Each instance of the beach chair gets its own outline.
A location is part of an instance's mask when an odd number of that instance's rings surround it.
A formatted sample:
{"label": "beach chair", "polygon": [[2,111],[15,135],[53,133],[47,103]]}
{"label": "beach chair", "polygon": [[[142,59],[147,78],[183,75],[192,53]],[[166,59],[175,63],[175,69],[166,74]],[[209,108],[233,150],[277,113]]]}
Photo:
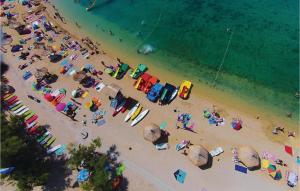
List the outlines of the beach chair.
{"label": "beach chair", "polygon": [[51,145],[56,139],[56,138],[52,136],[46,143],[44,146],[44,148],[48,148],[50,145],[51,147]]}
{"label": "beach chair", "polygon": [[235,164],[235,170],[242,173],[247,174],[247,168],[243,166],[237,165],[239,164]]}
{"label": "beach chair", "polygon": [[51,132],[47,131],[45,133],[37,138],[37,142],[40,142],[46,138],[50,133]]}
{"label": "beach chair", "polygon": [[62,145],[60,144],[58,145],[57,145],[53,147],[52,148],[47,150],[47,154],[50,154],[54,152],[58,149],[62,147]]}
{"label": "beach chair", "polygon": [[12,112],[15,114],[17,114],[23,110],[27,108],[28,107],[24,105],[20,107],[16,110]]}
{"label": "beach chair", "polygon": [[7,96],[5,96],[4,95],[3,100],[6,101],[13,97],[13,96],[17,96],[14,94],[7,94]]}
{"label": "beach chair", "polygon": [[18,113],[16,115],[20,116],[24,114],[25,112],[29,111],[29,108],[28,107]]}
{"label": "beach chair", "polygon": [[169,148],[169,147],[168,143],[163,143],[159,144],[156,144],[155,146],[157,150],[165,150]]}
{"label": "beach chair", "polygon": [[37,117],[39,116],[35,115],[33,116],[24,122],[27,124],[30,124],[31,123],[37,119],[39,118]]}
{"label": "beach chair", "polygon": [[8,107],[9,111],[10,110],[18,105],[22,103],[23,102],[19,100],[15,100],[17,101],[15,102]]}
{"label": "beach chair", "polygon": [[176,179],[178,182],[183,184],[185,180],[187,173],[184,171],[180,169],[178,169],[178,170],[174,172],[174,175]]}
{"label": "beach chair", "polygon": [[221,147],[217,147],[217,148],[209,152],[212,157],[218,156],[219,155],[224,152],[223,148]]}

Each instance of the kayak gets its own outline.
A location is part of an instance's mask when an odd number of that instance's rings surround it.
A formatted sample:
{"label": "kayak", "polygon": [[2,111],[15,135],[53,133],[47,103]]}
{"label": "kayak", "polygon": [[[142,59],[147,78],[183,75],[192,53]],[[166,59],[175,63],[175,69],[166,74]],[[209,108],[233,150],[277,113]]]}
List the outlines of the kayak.
{"label": "kayak", "polygon": [[53,136],[51,134],[39,143],[41,144],[42,145],[43,145],[50,140]]}
{"label": "kayak", "polygon": [[124,113],[127,109],[131,103],[132,101],[132,99],[131,98],[127,98],[126,101],[126,102],[122,108],[121,107],[121,112]]}
{"label": "kayak", "polygon": [[126,102],[126,100],[123,100],[123,102],[121,102],[121,104],[117,107],[112,116],[114,117],[115,116],[119,113],[125,104]]}
{"label": "kayak", "polygon": [[6,101],[13,97],[14,96],[16,95],[14,94],[10,94],[10,95],[4,98],[3,100]]}
{"label": "kayak", "polygon": [[24,118],[26,120],[30,118],[34,115],[36,114],[33,112],[32,112]]}
{"label": "kayak", "polygon": [[130,119],[133,120],[137,117],[142,110],[142,106],[139,106],[133,114]]}
{"label": "kayak", "polygon": [[135,112],[138,108],[140,104],[138,102],[129,112],[126,116],[124,120],[124,122],[127,122]]}
{"label": "kayak", "polygon": [[135,120],[133,120],[132,124],[131,122],[131,127],[132,127],[138,123],[143,119],[144,119],[144,117],[148,114],[150,110],[149,111],[148,109],[144,111],[137,116]]}
{"label": "kayak", "polygon": [[50,133],[48,130],[47,132],[46,132],[38,138],[37,139],[38,142],[40,142],[44,140],[46,138],[47,138]]}
{"label": "kayak", "polygon": [[37,117],[39,116],[35,115],[33,116],[29,119],[25,121],[27,123],[25,124],[30,124],[31,123],[37,119],[39,118]]}
{"label": "kayak", "polygon": [[9,109],[11,109],[20,104],[21,103],[23,102],[19,100],[17,100],[17,101],[13,103],[13,104],[9,106]]}
{"label": "kayak", "polygon": [[15,114],[16,114],[27,108],[28,107],[24,105],[20,107],[16,110],[12,112]]}
{"label": "kayak", "polygon": [[18,109],[23,106],[25,105],[22,104],[20,104],[10,109],[12,111],[14,111]]}
{"label": "kayak", "polygon": [[172,94],[170,98],[169,103],[173,101],[176,97],[178,93],[179,89],[180,88],[176,88]]}
{"label": "kayak", "polygon": [[53,137],[52,138],[48,140],[46,144],[45,143],[44,147],[49,147],[56,139],[57,138]]}
{"label": "kayak", "polygon": [[183,99],[187,99],[191,89],[192,85],[193,84],[189,81],[185,80],[185,82],[184,80],[180,86],[178,93],[179,97],[181,97]]}
{"label": "kayak", "polygon": [[16,114],[19,116],[23,115],[25,112],[29,111],[29,108],[25,108],[25,109],[18,113]]}
{"label": "kayak", "polygon": [[36,121],[31,122],[33,123],[27,124],[26,128],[29,129],[35,126],[37,123]]}

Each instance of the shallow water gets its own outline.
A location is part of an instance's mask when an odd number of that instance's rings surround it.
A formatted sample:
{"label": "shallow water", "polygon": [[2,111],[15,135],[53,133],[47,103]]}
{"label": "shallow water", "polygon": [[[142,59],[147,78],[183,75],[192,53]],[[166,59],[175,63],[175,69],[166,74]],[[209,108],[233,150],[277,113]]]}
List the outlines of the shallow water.
{"label": "shallow water", "polygon": [[[280,113],[291,112],[299,113],[299,103],[294,94],[299,91],[299,9],[299,1],[291,0],[152,0],[98,0],[95,7],[91,11],[85,12],[88,0],[81,0],[80,5],[72,0],[53,0],[65,16],[77,22],[92,35],[103,38],[128,54],[132,56],[147,57],[152,64],[180,74],[196,83],[201,82],[232,93],[257,104],[263,103],[274,106]],[[155,47],[155,53],[146,56],[138,55],[136,50],[145,44],[150,44]],[[114,35],[108,34],[110,29]]]}

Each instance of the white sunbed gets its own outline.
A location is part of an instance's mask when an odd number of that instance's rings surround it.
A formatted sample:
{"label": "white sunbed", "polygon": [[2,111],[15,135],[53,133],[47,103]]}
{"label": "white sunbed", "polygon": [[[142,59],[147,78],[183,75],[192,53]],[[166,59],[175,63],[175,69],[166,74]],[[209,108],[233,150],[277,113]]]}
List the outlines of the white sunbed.
{"label": "white sunbed", "polygon": [[217,148],[209,152],[212,157],[218,156],[219,155],[224,152],[223,148],[221,147],[217,147]]}
{"label": "white sunbed", "polygon": [[29,108],[27,108],[18,113],[16,114],[19,116],[23,115],[25,112],[29,111]]}
{"label": "white sunbed", "polygon": [[57,145],[48,150],[47,149],[47,154],[50,154],[54,152],[58,149],[62,147],[62,145],[60,144],[58,145]]}
{"label": "white sunbed", "polygon": [[99,83],[95,88],[97,92],[100,92],[106,85],[103,83]]}
{"label": "white sunbed", "polygon": [[24,106],[21,107],[12,113],[16,114],[20,112],[26,108],[28,107],[24,105]]}
{"label": "white sunbed", "polygon": [[164,150],[169,148],[169,147],[168,143],[163,143],[155,145],[156,149],[159,150]]}

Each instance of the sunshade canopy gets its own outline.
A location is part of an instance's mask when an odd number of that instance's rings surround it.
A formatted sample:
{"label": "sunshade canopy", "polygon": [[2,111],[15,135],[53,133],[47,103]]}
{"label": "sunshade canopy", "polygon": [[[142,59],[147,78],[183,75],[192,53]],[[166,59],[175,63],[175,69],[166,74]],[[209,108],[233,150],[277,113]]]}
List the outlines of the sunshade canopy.
{"label": "sunshade canopy", "polygon": [[154,124],[152,124],[150,125],[144,127],[143,135],[144,133],[144,138],[149,141],[152,142],[154,142],[158,140],[161,136],[161,131],[158,125]]}
{"label": "sunshade canopy", "polygon": [[208,163],[209,155],[208,151],[202,146],[198,145],[191,145],[189,149],[188,158],[197,166],[203,166],[207,164]]}
{"label": "sunshade canopy", "polygon": [[238,148],[238,157],[241,162],[250,170],[255,168],[259,166],[260,164],[260,158],[258,154],[252,147],[246,146],[242,146]]}

